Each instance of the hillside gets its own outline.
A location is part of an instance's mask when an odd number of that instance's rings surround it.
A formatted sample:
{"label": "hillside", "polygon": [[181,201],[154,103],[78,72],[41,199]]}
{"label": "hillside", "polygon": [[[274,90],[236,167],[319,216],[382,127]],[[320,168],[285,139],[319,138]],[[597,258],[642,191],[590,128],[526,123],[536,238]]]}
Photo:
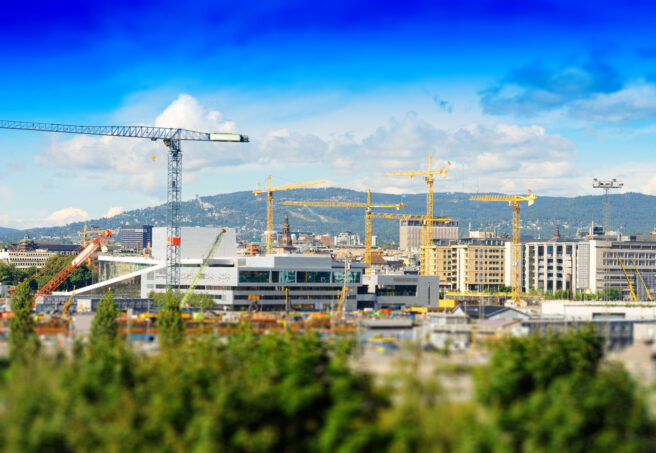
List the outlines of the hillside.
{"label": "hillside", "polygon": [[[291,230],[334,234],[343,231],[350,231],[362,234],[364,229],[364,209],[350,209],[297,207],[282,206],[284,200],[341,201],[365,201],[367,193],[335,188],[319,189],[298,189],[291,192],[274,194],[276,205],[274,223],[281,227],[285,213],[289,214]],[[249,191],[209,196],[183,202],[181,210],[182,226],[218,226],[237,227],[240,239],[257,240],[265,228],[266,216],[265,196],[256,197]],[[552,237],[556,221],[560,222],[562,236],[573,236],[578,228],[587,227],[592,221],[602,224],[602,196],[582,196],[573,198],[559,197],[540,197],[533,206],[522,209],[523,236]],[[507,204],[474,202],[468,200],[470,194],[458,193],[437,193],[435,199],[435,214],[458,219],[462,231],[477,229],[495,230],[499,234],[510,233],[511,211]],[[656,209],[656,197],[634,193],[611,195],[611,210],[614,225],[626,233],[645,233],[653,230],[656,220],[652,214]],[[160,205],[126,212],[115,217],[91,220],[86,224],[115,229],[126,225],[145,224],[164,226],[166,222],[166,205]],[[39,228],[22,231],[6,229],[0,230],[0,237],[6,240],[18,239],[26,232],[35,238],[50,237],[69,237],[77,241],[77,232],[82,229],[83,223],[79,222],[59,227]],[[390,204],[404,203],[408,206],[403,212],[421,215],[425,209],[425,194],[410,194],[406,196],[372,193],[373,203]],[[382,242],[398,241],[398,222],[388,220],[374,220],[373,229]]]}

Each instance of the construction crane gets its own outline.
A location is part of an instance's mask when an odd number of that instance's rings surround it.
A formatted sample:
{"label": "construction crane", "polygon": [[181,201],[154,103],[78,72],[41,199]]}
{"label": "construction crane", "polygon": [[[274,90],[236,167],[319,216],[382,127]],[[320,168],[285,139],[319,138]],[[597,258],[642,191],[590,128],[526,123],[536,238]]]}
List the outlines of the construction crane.
{"label": "construction crane", "polygon": [[[401,214],[379,213],[372,213],[372,217],[378,219],[391,219],[405,221],[417,221],[422,222],[422,238],[425,231],[425,226],[429,220],[426,215],[411,215]],[[453,220],[450,218],[439,218],[433,217],[430,219],[431,225],[431,232],[432,230],[432,224],[437,223],[449,222]],[[422,254],[422,264],[420,267],[420,272],[422,268],[425,272],[428,268],[428,266],[423,266],[423,260],[427,258]],[[426,274],[420,274],[423,275],[428,275]]]}
{"label": "construction crane", "polygon": [[618,253],[615,254],[618,259],[620,265],[627,281],[628,285],[629,288],[634,301],[638,300],[633,288],[633,286],[630,281],[630,279],[621,259]]}
{"label": "construction crane", "polygon": [[640,272],[637,267],[636,262],[632,259],[631,258],[632,264],[633,264],[635,269],[638,276],[639,277],[644,289],[645,289],[646,295],[649,301],[653,301],[652,297],[648,288]]}
{"label": "construction crane", "polygon": [[107,230],[95,238],[69,263],[36,293],[35,299],[52,294],[64,281],[74,273],[76,269],[80,267],[87,259],[103,245],[108,242],[112,235],[111,230]]}
{"label": "construction crane", "polygon": [[432,168],[432,156],[428,155],[428,169],[424,170],[408,172],[388,172],[385,176],[408,176],[412,178],[416,176],[425,176],[425,180],[427,184],[426,217],[422,226],[421,264],[420,271],[420,275],[430,275],[430,268],[429,263],[433,246],[433,221],[432,221],[434,209],[434,175],[443,175],[445,178],[448,171],[445,167],[437,171]]}
{"label": "construction crane", "polygon": [[245,135],[229,133],[210,133],[194,131],[180,128],[174,128],[147,126],[90,126],[18,121],[0,120],[0,128],[60,133],[139,138],[147,138],[153,141],[161,140],[168,149],[167,216],[167,234],[166,285],[175,291],[179,291],[181,254],[180,249],[180,227],[179,216],[181,200],[182,178],[182,154],[181,145],[182,141],[235,142],[248,142],[249,138]]}
{"label": "construction crane", "polygon": [[[70,257],[66,255],[55,260],[49,265],[42,268],[37,272],[28,278],[27,278],[22,282],[30,284],[29,283],[45,273],[49,270],[57,267]],[[15,293],[17,287],[10,287],[10,294],[12,297]]]}
{"label": "construction crane", "polygon": [[271,183],[271,175],[268,178],[268,187],[263,190],[256,190],[252,192],[255,196],[263,193],[267,193],[267,220],[266,243],[266,252],[267,254],[271,253],[273,242],[273,191],[283,191],[325,183],[327,181],[323,179],[286,185],[273,187]]}
{"label": "construction crane", "polygon": [[[419,221],[423,222],[427,220],[427,216],[423,215],[392,214],[390,213],[380,213],[376,212],[372,214],[372,218],[379,219],[391,219],[405,221]],[[449,222],[454,219],[448,217],[442,218],[432,217],[431,221],[435,223],[440,223]]]}
{"label": "construction crane", "polygon": [[372,233],[372,226],[371,221],[373,212],[372,211],[373,208],[393,208],[398,209],[407,207],[403,204],[389,205],[375,205],[371,203],[371,191],[369,188],[367,195],[367,202],[340,202],[318,201],[286,201],[282,204],[290,206],[296,206],[342,208],[365,208],[365,253],[364,262],[371,265]]}
{"label": "construction crane", "polygon": [[62,311],[61,315],[61,319],[67,316],[71,305],[73,300],[74,300],[75,294],[75,290],[76,288],[74,287],[72,292],[69,298],[65,304]]}
{"label": "construction crane", "polygon": [[208,266],[210,260],[216,251],[221,242],[223,236],[226,232],[226,229],[222,229],[220,233],[217,236],[214,242],[210,248],[203,262],[193,280],[188,290],[185,294],[182,300],[181,305],[185,306],[189,299],[193,294],[193,292],[197,285],[199,280],[203,277],[204,273]]}
{"label": "construction crane", "polygon": [[520,221],[520,202],[524,201],[528,202],[528,206],[532,206],[537,196],[529,191],[527,195],[471,195],[469,200],[487,202],[507,202],[513,209],[512,238],[512,247],[511,276],[512,300],[516,303],[520,303],[520,275],[521,257],[520,230],[521,226]]}
{"label": "construction crane", "polygon": [[[83,230],[77,232],[78,236],[82,236],[83,238],[83,247],[86,247],[88,244],[88,235],[95,234],[97,235],[102,233],[107,230],[91,230],[87,229],[87,225],[85,223]],[[96,225],[92,225],[92,228],[97,227]]]}

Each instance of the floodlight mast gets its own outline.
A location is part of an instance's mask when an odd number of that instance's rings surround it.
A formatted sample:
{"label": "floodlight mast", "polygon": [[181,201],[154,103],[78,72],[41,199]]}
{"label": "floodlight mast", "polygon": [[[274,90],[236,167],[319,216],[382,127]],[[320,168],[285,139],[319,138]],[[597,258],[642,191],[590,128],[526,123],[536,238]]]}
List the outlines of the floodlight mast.
{"label": "floodlight mast", "polygon": [[250,142],[247,135],[228,133],[210,133],[194,131],[180,128],[173,128],[146,126],[91,126],[19,121],[0,120],[0,128],[76,134],[138,138],[149,138],[154,141],[162,140],[169,150],[168,156],[167,187],[167,224],[166,287],[177,292],[180,288],[180,267],[181,261],[180,242],[181,230],[179,221],[182,181],[181,177],[182,167],[182,160],[181,141]]}
{"label": "floodlight mast", "polygon": [[604,229],[604,234],[609,234],[611,226],[610,207],[610,202],[609,191],[612,189],[621,189],[625,183],[618,181],[615,177],[611,180],[600,180],[597,178],[593,179],[592,187],[598,189],[603,189],[604,191],[603,201]]}

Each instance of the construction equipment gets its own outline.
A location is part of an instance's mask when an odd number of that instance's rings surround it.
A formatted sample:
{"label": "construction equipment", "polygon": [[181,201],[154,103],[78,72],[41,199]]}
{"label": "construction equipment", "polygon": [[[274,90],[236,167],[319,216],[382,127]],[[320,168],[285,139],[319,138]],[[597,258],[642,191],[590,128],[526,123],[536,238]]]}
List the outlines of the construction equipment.
{"label": "construction equipment", "polygon": [[512,243],[511,279],[512,295],[512,300],[516,303],[520,303],[520,283],[521,255],[520,230],[521,226],[520,219],[520,202],[527,201],[529,206],[532,206],[537,198],[537,196],[529,191],[527,195],[471,195],[469,200],[487,202],[507,202],[513,208]]}
{"label": "construction equipment", "polygon": [[52,294],[66,279],[89,258],[103,245],[108,242],[112,235],[111,230],[107,230],[95,238],[69,263],[36,293],[35,299]]}
{"label": "construction equipment", "polygon": [[[294,206],[319,207],[358,208],[365,208],[365,253],[364,262],[371,266],[372,232],[372,228],[371,221],[373,212],[372,211],[373,208],[393,208],[398,209],[407,207],[403,204],[391,205],[375,205],[371,203],[371,191],[369,188],[367,195],[367,202],[340,202],[318,201],[285,201],[283,205]],[[370,268],[365,271],[368,273]]]}
{"label": "construction equipment", "polygon": [[[60,257],[59,259],[55,260],[49,265],[44,267],[34,274],[22,282],[30,284],[29,283],[45,273],[49,270],[57,267],[70,257],[65,255]],[[13,296],[16,290],[16,287],[10,287],[10,295]]]}
{"label": "construction equipment", "polygon": [[[377,213],[372,213],[372,218],[379,219],[391,219],[405,221],[420,221],[424,222],[427,220],[427,216],[423,215],[413,215],[399,214],[381,213],[375,212]],[[432,217],[431,220],[434,223],[440,223],[449,222],[453,220],[452,218],[442,218]]]}
{"label": "construction equipment", "polygon": [[610,205],[610,200],[609,191],[612,189],[621,189],[625,183],[618,181],[614,178],[611,180],[600,180],[594,177],[592,187],[598,189],[602,189],[604,192],[603,200],[604,210],[604,234],[609,234],[611,228]]}
{"label": "construction equipment", "polygon": [[208,266],[210,260],[216,251],[221,242],[223,236],[226,232],[226,229],[222,229],[220,233],[217,236],[214,242],[210,248],[205,258],[193,280],[188,290],[185,294],[182,299],[181,305],[186,305],[194,290],[197,285],[198,281],[203,277],[204,273]]}
{"label": "construction equipment", "polygon": [[618,253],[615,253],[626,279],[627,279],[628,286],[629,288],[634,301],[638,300],[633,288],[633,286],[630,281],[630,279],[621,259]]}
{"label": "construction equipment", "polygon": [[415,176],[425,176],[425,180],[427,184],[426,217],[422,226],[421,264],[420,271],[420,275],[431,275],[431,267],[429,264],[431,260],[431,251],[433,248],[433,226],[434,198],[434,175],[446,175],[449,171],[445,168],[438,170],[433,170],[432,165],[432,156],[428,155],[428,169],[424,170],[408,172],[388,172],[385,176],[408,176],[412,178]]}
{"label": "construction equipment", "polygon": [[255,196],[263,193],[267,193],[267,220],[266,243],[266,253],[270,254],[272,249],[273,241],[273,191],[284,191],[318,184],[322,184],[327,181],[323,179],[287,185],[272,187],[271,180],[271,176],[268,177],[268,187],[263,190],[256,190],[252,192]]}
{"label": "construction equipment", "polygon": [[640,279],[644,289],[645,289],[646,294],[649,301],[653,301],[649,290],[640,272],[637,267],[636,262],[632,259],[631,258],[632,264],[633,264],[637,274]]}
{"label": "construction equipment", "polygon": [[[95,234],[97,235],[102,233],[107,230],[91,230],[87,229],[87,225],[85,223],[83,230],[84,231],[81,231],[77,232],[78,236],[82,236],[83,238],[83,247],[86,247],[88,244],[88,235]],[[93,228],[95,225],[91,227]]]}
{"label": "construction equipment", "polygon": [[179,210],[180,212],[182,180],[181,176],[182,166],[182,156],[181,145],[182,141],[235,142],[249,142],[248,136],[239,134],[198,132],[180,128],[173,128],[146,126],[88,126],[16,121],[0,120],[0,128],[74,134],[139,138],[147,138],[153,141],[161,140],[168,149],[167,216],[167,256],[166,285],[175,291],[179,291],[180,281],[180,265],[181,259]]}
{"label": "construction equipment", "polygon": [[[373,213],[371,217],[379,219],[391,219],[405,221],[418,221],[422,222],[422,239],[426,231],[426,225],[430,220],[431,226],[430,228],[431,232],[431,243],[432,241],[432,229],[434,223],[443,223],[452,221],[452,218],[439,218],[433,217],[429,219],[424,215],[411,215],[401,214],[379,213]],[[422,261],[420,266],[420,270],[423,269],[427,271],[430,267],[422,265],[426,257],[422,252]],[[432,251],[433,247],[427,249],[423,247],[422,251],[427,250]],[[420,274],[424,276],[429,274]]]}
{"label": "construction equipment", "polygon": [[62,319],[63,318],[67,316],[71,305],[73,300],[74,300],[75,294],[75,286],[71,295],[65,304],[61,314]]}

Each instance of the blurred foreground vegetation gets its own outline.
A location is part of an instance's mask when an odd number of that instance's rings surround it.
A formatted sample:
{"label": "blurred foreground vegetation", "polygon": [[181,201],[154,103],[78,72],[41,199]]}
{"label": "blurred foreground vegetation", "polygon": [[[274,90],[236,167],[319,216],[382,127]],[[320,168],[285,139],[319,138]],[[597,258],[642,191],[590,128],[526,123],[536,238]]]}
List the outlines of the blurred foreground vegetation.
{"label": "blurred foreground vegetation", "polygon": [[15,299],[17,336],[12,337],[12,360],[5,368],[0,386],[0,443],[6,451],[37,452],[157,451],[184,452],[238,451],[341,452],[371,451],[408,452],[581,452],[638,452],[654,450],[654,425],[638,386],[622,368],[603,362],[601,344],[591,330],[546,338],[505,339],[495,346],[489,364],[473,371],[474,397],[461,399],[441,389],[440,371],[433,376],[417,378],[412,362],[400,368],[393,380],[385,381],[353,370],[354,343],[347,339],[323,339],[314,334],[257,335],[245,324],[237,334],[228,338],[205,336],[185,338],[179,323],[179,302],[169,293],[163,302],[162,352],[150,356],[140,355],[125,345],[112,324],[116,313],[110,293],[101,301],[89,341],[75,345],[71,354],[46,355],[32,343],[22,297],[28,292],[19,290]]}

